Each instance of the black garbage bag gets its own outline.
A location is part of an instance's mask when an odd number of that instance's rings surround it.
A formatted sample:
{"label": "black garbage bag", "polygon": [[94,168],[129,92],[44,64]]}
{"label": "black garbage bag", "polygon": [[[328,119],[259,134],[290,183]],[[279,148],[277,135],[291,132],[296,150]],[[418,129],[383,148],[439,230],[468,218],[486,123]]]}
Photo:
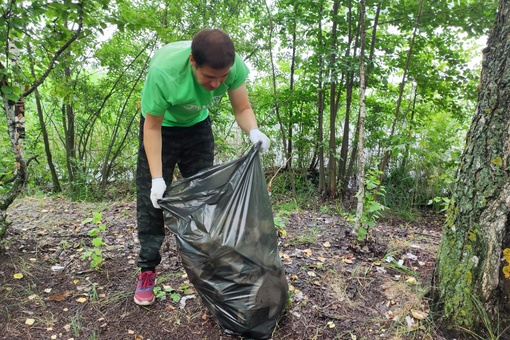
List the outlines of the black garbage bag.
{"label": "black garbage bag", "polygon": [[167,189],[166,196],[158,202],[164,210],[165,224],[176,237],[178,251],[185,269],[191,282],[218,324],[227,333],[257,339],[266,339],[270,337],[285,308],[288,297],[288,287],[282,262],[278,253],[277,238],[270,201],[258,151],[258,144],[244,156],[234,161],[214,166],[201,172],[194,176],[177,181]]}

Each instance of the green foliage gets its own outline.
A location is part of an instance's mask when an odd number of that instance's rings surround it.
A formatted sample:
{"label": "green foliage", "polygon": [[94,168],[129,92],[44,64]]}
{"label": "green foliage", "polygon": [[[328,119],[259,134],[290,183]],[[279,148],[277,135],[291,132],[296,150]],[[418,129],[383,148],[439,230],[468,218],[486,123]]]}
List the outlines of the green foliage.
{"label": "green foliage", "polygon": [[[384,186],[381,186],[380,177],[382,172],[377,169],[373,168],[368,170],[365,179],[365,194],[363,198],[363,210],[360,222],[355,214],[348,214],[347,217],[349,221],[354,222],[356,226],[355,230],[359,241],[363,241],[367,239],[370,231],[376,225],[376,221],[382,216],[383,212],[387,207],[378,202],[379,197],[384,197],[385,191]],[[355,195],[358,199],[361,191],[360,191]]]}
{"label": "green foliage", "polygon": [[106,231],[106,225],[101,222],[102,214],[95,212],[92,217],[87,218],[81,223],[85,224],[89,223],[93,225],[93,228],[89,232],[89,236],[92,237],[91,242],[92,247],[86,247],[81,257],[82,260],[88,260],[91,267],[95,270],[99,269],[103,262],[103,249],[106,245],[103,239],[103,236]]}
{"label": "green foliage", "polygon": [[189,291],[191,287],[187,284],[182,284],[177,290],[171,287],[164,284],[165,279],[163,277],[162,279],[158,279],[156,284],[154,288],[154,294],[156,299],[160,299],[162,300],[168,297],[174,302],[177,303],[181,300],[182,295],[189,295],[191,291]]}

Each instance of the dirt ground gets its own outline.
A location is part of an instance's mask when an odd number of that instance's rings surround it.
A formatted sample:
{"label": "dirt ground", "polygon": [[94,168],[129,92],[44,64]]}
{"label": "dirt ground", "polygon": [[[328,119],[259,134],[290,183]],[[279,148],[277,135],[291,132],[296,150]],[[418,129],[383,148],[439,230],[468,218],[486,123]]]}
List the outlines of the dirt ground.
{"label": "dirt ground", "polygon": [[[176,250],[174,237],[169,234],[162,249],[163,262],[158,268],[158,299],[153,306],[141,307],[134,304],[132,297],[136,282],[136,261],[139,247],[136,235],[135,202],[87,203],[70,202],[59,198],[22,198],[10,206],[8,218],[11,222],[6,239],[0,243],[0,339],[180,339],[242,339],[223,332],[202,303],[187,279]],[[364,247],[355,246],[348,223],[340,216],[309,211],[296,211],[280,216],[279,221],[285,222],[284,233],[279,235],[279,252],[284,264],[291,295],[291,302],[274,330],[272,339],[446,339],[432,321],[428,297],[443,217],[433,214],[423,215],[415,222],[383,221],[373,230],[374,242]],[[81,259],[92,246],[90,232],[97,224],[82,222],[92,216],[100,212],[107,231],[98,233],[107,245],[102,247],[103,266],[94,271],[88,260]]]}

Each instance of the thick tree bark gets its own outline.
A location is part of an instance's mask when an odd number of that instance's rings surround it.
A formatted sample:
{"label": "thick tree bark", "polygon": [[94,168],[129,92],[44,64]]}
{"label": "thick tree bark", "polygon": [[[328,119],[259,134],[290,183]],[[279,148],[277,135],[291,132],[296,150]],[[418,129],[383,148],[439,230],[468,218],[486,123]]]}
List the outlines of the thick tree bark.
{"label": "thick tree bark", "polygon": [[453,191],[446,224],[444,228],[437,260],[436,274],[439,303],[437,306],[449,325],[475,329],[482,324],[482,317],[487,316],[494,321],[508,319],[510,312],[510,186],[509,178],[510,170],[508,166],[510,143],[510,0],[500,0],[498,16],[485,49],[477,106],[457,173],[457,180]]}

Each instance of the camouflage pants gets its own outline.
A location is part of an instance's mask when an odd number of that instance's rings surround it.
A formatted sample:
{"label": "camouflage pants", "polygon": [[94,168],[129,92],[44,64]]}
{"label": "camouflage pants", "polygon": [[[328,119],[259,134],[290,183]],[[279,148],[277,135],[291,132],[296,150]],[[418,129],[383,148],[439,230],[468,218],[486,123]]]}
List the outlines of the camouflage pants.
{"label": "camouflage pants", "polygon": [[[171,184],[175,166],[177,165],[182,176],[189,177],[208,167],[213,166],[214,154],[214,141],[210,121],[209,118],[191,127],[162,127],[162,157],[163,177],[168,187]],[[138,157],[136,183],[137,191],[137,213],[138,235],[141,248],[139,253],[138,268],[155,268],[161,261],[160,249],[165,237],[163,210],[154,208],[150,196],[152,180],[143,142],[143,129],[144,119],[142,116],[140,124]]]}

